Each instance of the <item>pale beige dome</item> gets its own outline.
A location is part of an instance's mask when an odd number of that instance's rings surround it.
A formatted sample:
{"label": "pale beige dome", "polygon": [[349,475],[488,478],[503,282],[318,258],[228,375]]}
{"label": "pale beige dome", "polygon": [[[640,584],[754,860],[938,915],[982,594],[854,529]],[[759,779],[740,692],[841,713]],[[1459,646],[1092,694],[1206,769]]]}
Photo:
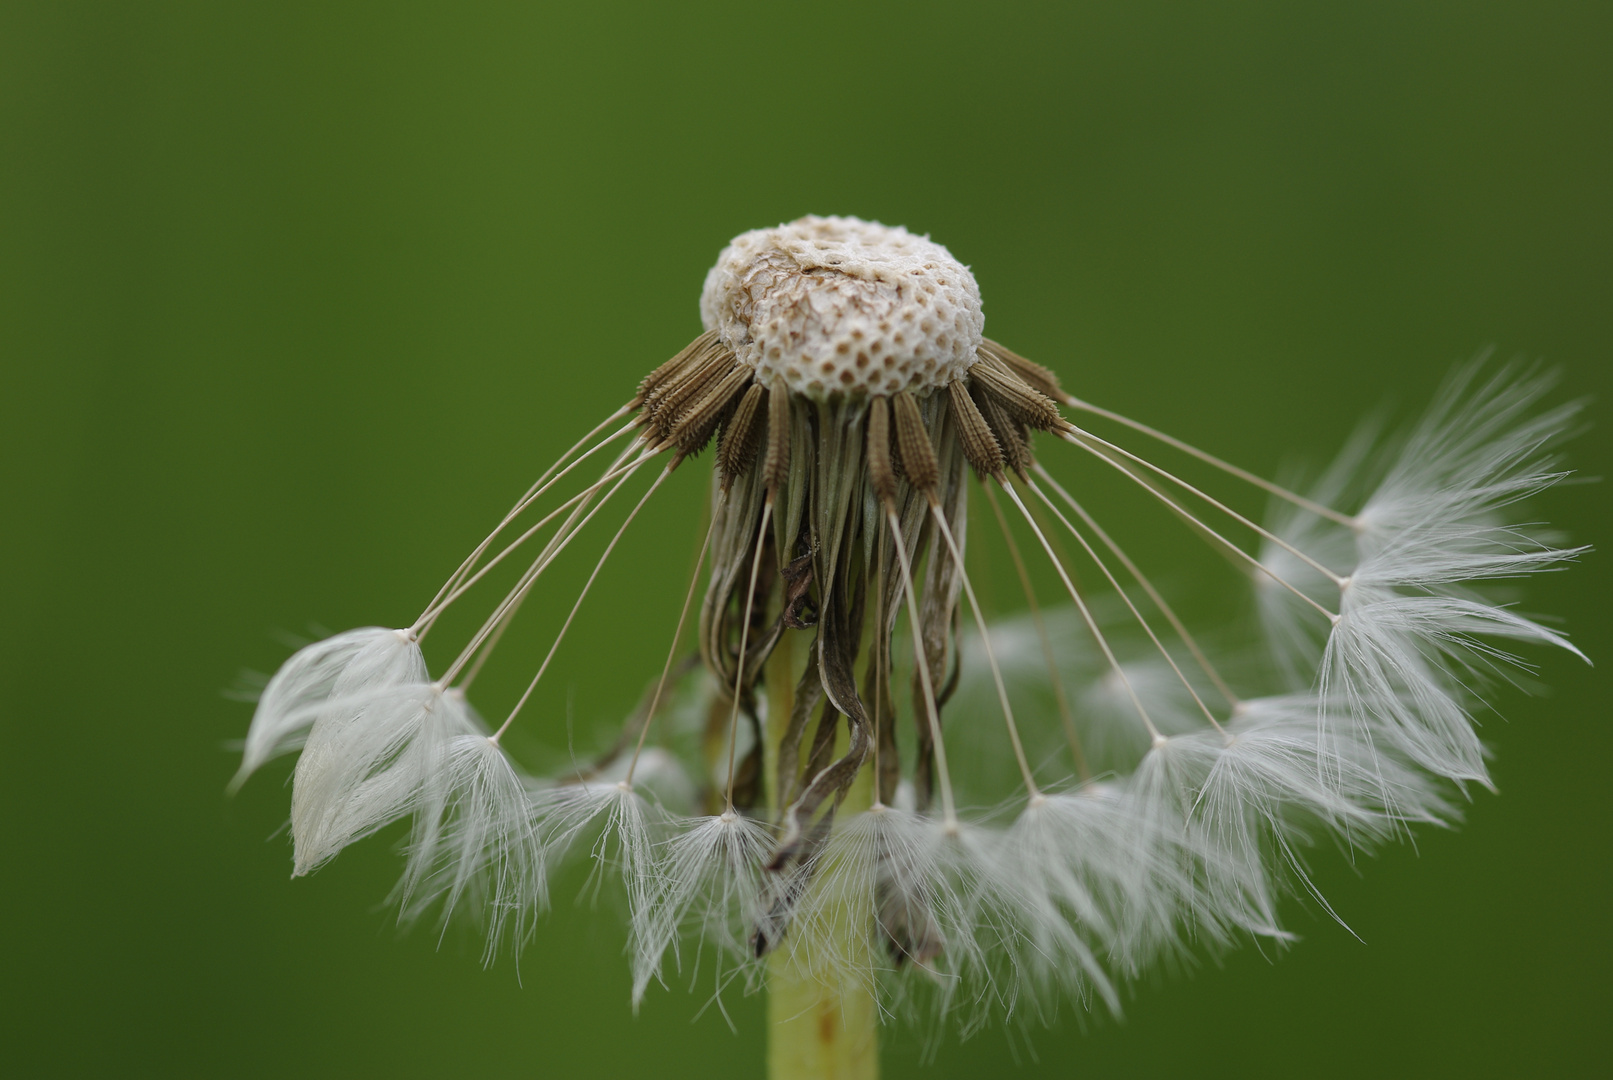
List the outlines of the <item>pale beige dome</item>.
{"label": "pale beige dome", "polygon": [[902,390],[929,391],[962,376],[973,363],[984,332],[980,295],[974,276],[943,247],[908,230],[853,218],[808,216],[787,224],[740,234],[726,247],[707,276],[701,299],[701,319],[766,386],[779,377],[790,391],[820,400],[832,394],[890,394]]}

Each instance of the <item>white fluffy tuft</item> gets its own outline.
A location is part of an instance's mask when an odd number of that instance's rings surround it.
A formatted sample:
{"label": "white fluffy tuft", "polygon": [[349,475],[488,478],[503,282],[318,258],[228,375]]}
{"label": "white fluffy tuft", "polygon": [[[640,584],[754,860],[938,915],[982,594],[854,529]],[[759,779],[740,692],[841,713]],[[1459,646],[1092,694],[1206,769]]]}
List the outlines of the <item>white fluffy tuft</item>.
{"label": "white fluffy tuft", "polygon": [[637,1008],[650,982],[660,980],[666,951],[670,948],[681,971],[684,961],[680,940],[687,934],[698,942],[692,967],[696,968],[707,944],[716,951],[716,993],[720,993],[737,973],[754,974],[757,965],[750,937],[762,914],[762,869],[774,845],[772,833],[766,825],[732,811],[720,815],[679,821],[672,836],[659,844],[650,901],[633,915],[633,1002]]}
{"label": "white fluffy tuft", "polygon": [[1548,452],[1577,412],[1574,404],[1531,416],[1530,411],[1554,380],[1507,366],[1483,381],[1479,365],[1470,365],[1452,378],[1426,417],[1407,436],[1357,517],[1357,561],[1340,598],[1340,620],[1328,640],[1319,671],[1323,698],[1342,701],[1363,738],[1383,740],[1432,773],[1458,781],[1489,782],[1471,708],[1476,690],[1518,661],[1491,639],[1554,645],[1579,654],[1562,635],[1476,592],[1475,585],[1559,568],[1584,550],[1559,548],[1529,528],[1505,523],[1505,511],[1563,477]]}
{"label": "white fluffy tuft", "polygon": [[242,763],[229,788],[237,790],[255,770],[271,759],[301,748],[323,702],[428,681],[427,670],[418,645],[409,631],[370,627],[348,631],[306,646],[286,661],[262,690],[245,742]]}
{"label": "white fluffy tuft", "polygon": [[585,849],[591,862],[590,891],[596,895],[608,867],[618,872],[626,891],[631,921],[644,917],[656,892],[655,832],[664,824],[665,813],[623,783],[601,783],[596,781],[536,788],[531,796],[547,858],[554,865]]}
{"label": "white fluffy tuft", "polygon": [[490,962],[507,932],[519,947],[529,934],[535,914],[547,904],[544,851],[530,797],[530,782],[483,731],[453,735],[442,750],[439,770],[423,778],[414,813],[414,826],[407,849],[407,867],[396,896],[406,920],[412,920],[439,902],[442,921],[468,907],[485,929],[487,943],[484,959]]}
{"label": "white fluffy tuft", "polygon": [[414,811],[424,792],[440,783],[451,739],[477,731],[461,699],[433,683],[371,692],[328,700],[319,709],[294,773],[291,822],[295,877],[311,872],[349,844]]}

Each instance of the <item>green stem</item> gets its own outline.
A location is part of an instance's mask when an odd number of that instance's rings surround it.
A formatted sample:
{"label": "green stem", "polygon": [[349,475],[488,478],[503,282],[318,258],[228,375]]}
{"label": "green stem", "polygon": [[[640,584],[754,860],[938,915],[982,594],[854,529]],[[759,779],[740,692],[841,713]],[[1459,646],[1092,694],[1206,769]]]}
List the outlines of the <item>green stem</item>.
{"label": "green stem", "polygon": [[768,976],[768,1077],[772,1080],[877,1080],[879,1072],[878,1039],[878,1013],[871,987],[843,978],[824,978],[801,969],[798,943],[795,954],[785,947],[772,956]]}
{"label": "green stem", "polygon": [[[872,983],[846,974],[847,970],[871,971],[867,958],[856,954],[868,948],[866,928],[870,915],[850,896],[832,916],[819,921],[809,937],[803,927],[770,957],[768,973],[768,1077],[772,1080],[878,1080],[878,1036],[879,1011]],[[789,631],[767,666],[769,749],[774,746],[790,715],[795,684],[805,662],[804,635]],[[846,817],[866,810],[872,802],[872,770],[865,770],[849,791],[838,813]],[[774,783],[775,750],[767,762],[764,783],[776,816],[779,811]],[[840,957],[845,963],[828,963],[830,956]],[[836,754],[845,753],[845,745],[837,745]]]}

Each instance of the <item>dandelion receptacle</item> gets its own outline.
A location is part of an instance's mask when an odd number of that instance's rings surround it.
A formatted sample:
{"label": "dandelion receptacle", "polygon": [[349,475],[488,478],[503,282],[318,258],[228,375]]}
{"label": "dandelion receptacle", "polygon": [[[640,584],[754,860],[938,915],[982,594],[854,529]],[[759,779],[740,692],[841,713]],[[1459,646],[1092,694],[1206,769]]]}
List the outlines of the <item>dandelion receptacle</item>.
{"label": "dandelion receptacle", "polygon": [[[1565,566],[1581,551],[1518,519],[1518,503],[1563,478],[1554,454],[1576,407],[1545,405],[1550,376],[1511,365],[1461,367],[1423,418],[1396,436],[1366,429],[1309,485],[1282,486],[1078,396],[1048,369],[989,339],[971,271],[928,237],[852,218],[812,217],[736,237],[708,275],[699,308],[706,331],[643,379],[636,391],[531,485],[407,627],[353,629],[298,651],[268,683],[251,724],[238,782],[272,757],[297,750],[290,820],[295,874],[306,874],[373,831],[406,818],[405,868],[393,899],[404,920],[472,914],[486,930],[488,957],[535,934],[553,869],[568,858],[595,857],[625,896],[635,1003],[677,971],[709,993],[768,991],[772,1077],[875,1077],[881,1024],[937,1016],[967,1032],[989,1021],[1050,1022],[1062,1007],[1118,1012],[1126,984],[1186,951],[1288,940],[1277,910],[1285,892],[1310,891],[1304,853],[1324,836],[1359,850],[1453,818],[1460,795],[1489,781],[1476,725],[1486,687],[1507,675],[1518,643],[1574,649],[1563,635],[1491,596],[1490,585]],[[677,468],[711,468],[710,508],[681,611],[667,613],[668,651],[644,662],[645,700],[604,752],[556,776],[530,776],[501,744],[512,724],[546,725],[525,710],[626,529]],[[1125,511],[1213,551],[1249,592],[1249,617],[1190,627],[1109,511],[1038,457],[1076,457],[1137,497]],[[985,610],[965,560],[971,496],[1022,589],[1025,615],[1002,620]],[[498,644],[540,579],[560,573],[578,585],[568,609],[525,612],[557,627],[541,656],[512,656]],[[526,691],[497,724],[482,721],[468,695],[489,660],[532,671]],[[422,646],[447,609],[475,605],[483,617],[434,675]],[[1271,508],[1262,518],[1237,508],[1253,496]],[[1192,482],[1179,461],[1216,479]]]}

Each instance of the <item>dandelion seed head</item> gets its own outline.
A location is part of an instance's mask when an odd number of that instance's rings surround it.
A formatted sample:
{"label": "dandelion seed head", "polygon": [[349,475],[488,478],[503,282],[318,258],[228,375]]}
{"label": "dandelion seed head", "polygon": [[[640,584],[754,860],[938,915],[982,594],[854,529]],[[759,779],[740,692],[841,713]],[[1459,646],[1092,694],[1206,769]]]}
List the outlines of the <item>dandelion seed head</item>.
{"label": "dandelion seed head", "polygon": [[940,245],[902,229],[854,218],[809,216],[776,227],[743,233],[731,242],[708,274],[700,303],[702,320],[766,386],[781,378],[791,392],[816,399],[842,393],[858,395],[933,390],[963,375],[975,360],[984,325],[979,289],[971,272]]}
{"label": "dandelion seed head", "polygon": [[[1552,452],[1574,408],[1534,409],[1550,381],[1518,369],[1460,371],[1426,417],[1396,441],[1367,425],[1314,483],[1294,491],[1063,391],[1054,373],[983,337],[979,291],[968,270],[926,237],[858,219],[812,217],[736,237],[709,273],[700,305],[706,331],[643,379],[629,400],[543,474],[404,630],[358,629],[303,648],[264,687],[237,778],[299,747],[292,797],[293,866],[301,876],[390,823],[408,821],[405,871],[393,898],[404,920],[465,913],[485,927],[490,948],[525,941],[549,895],[549,874],[569,860],[588,868],[586,895],[624,895],[635,1009],[652,986],[686,977],[719,1005],[725,990],[783,984],[892,1018],[927,1009],[970,1032],[991,1016],[1050,1022],[1063,1002],[1118,1012],[1123,989],[1149,971],[1248,942],[1287,944],[1281,908],[1296,893],[1327,907],[1308,875],[1306,851],[1326,839],[1350,854],[1456,819],[1454,792],[1489,780],[1479,732],[1487,689],[1520,663],[1519,646],[1575,647],[1485,590],[1570,562],[1579,552],[1517,517],[1516,504],[1562,478]],[[660,672],[616,735],[589,753],[535,691],[565,656],[575,617],[642,507],[715,440],[709,521]],[[1223,607],[1220,623],[1192,627],[1118,539],[1165,521],[1220,553],[1253,585],[1256,618]],[[472,706],[469,688],[518,613],[558,628],[523,692],[493,731]],[[1003,621],[980,609],[969,547],[971,492],[985,494],[1025,596],[1025,613]],[[1156,517],[1107,525],[1037,459],[1036,449],[1073,454],[1138,486]],[[421,647],[444,609],[478,596],[486,617],[433,679]],[[1137,434],[1211,467],[1230,493],[1195,485],[1121,442]],[[501,738],[518,720],[568,766],[542,779],[529,775]],[[581,586],[569,606],[534,612],[521,606],[553,564]],[[1272,499],[1263,524],[1237,511],[1239,486]],[[501,600],[477,585],[494,570],[515,579]],[[1036,575],[1063,586],[1051,606],[1035,598]],[[610,653],[614,671],[643,672],[643,658]]]}

